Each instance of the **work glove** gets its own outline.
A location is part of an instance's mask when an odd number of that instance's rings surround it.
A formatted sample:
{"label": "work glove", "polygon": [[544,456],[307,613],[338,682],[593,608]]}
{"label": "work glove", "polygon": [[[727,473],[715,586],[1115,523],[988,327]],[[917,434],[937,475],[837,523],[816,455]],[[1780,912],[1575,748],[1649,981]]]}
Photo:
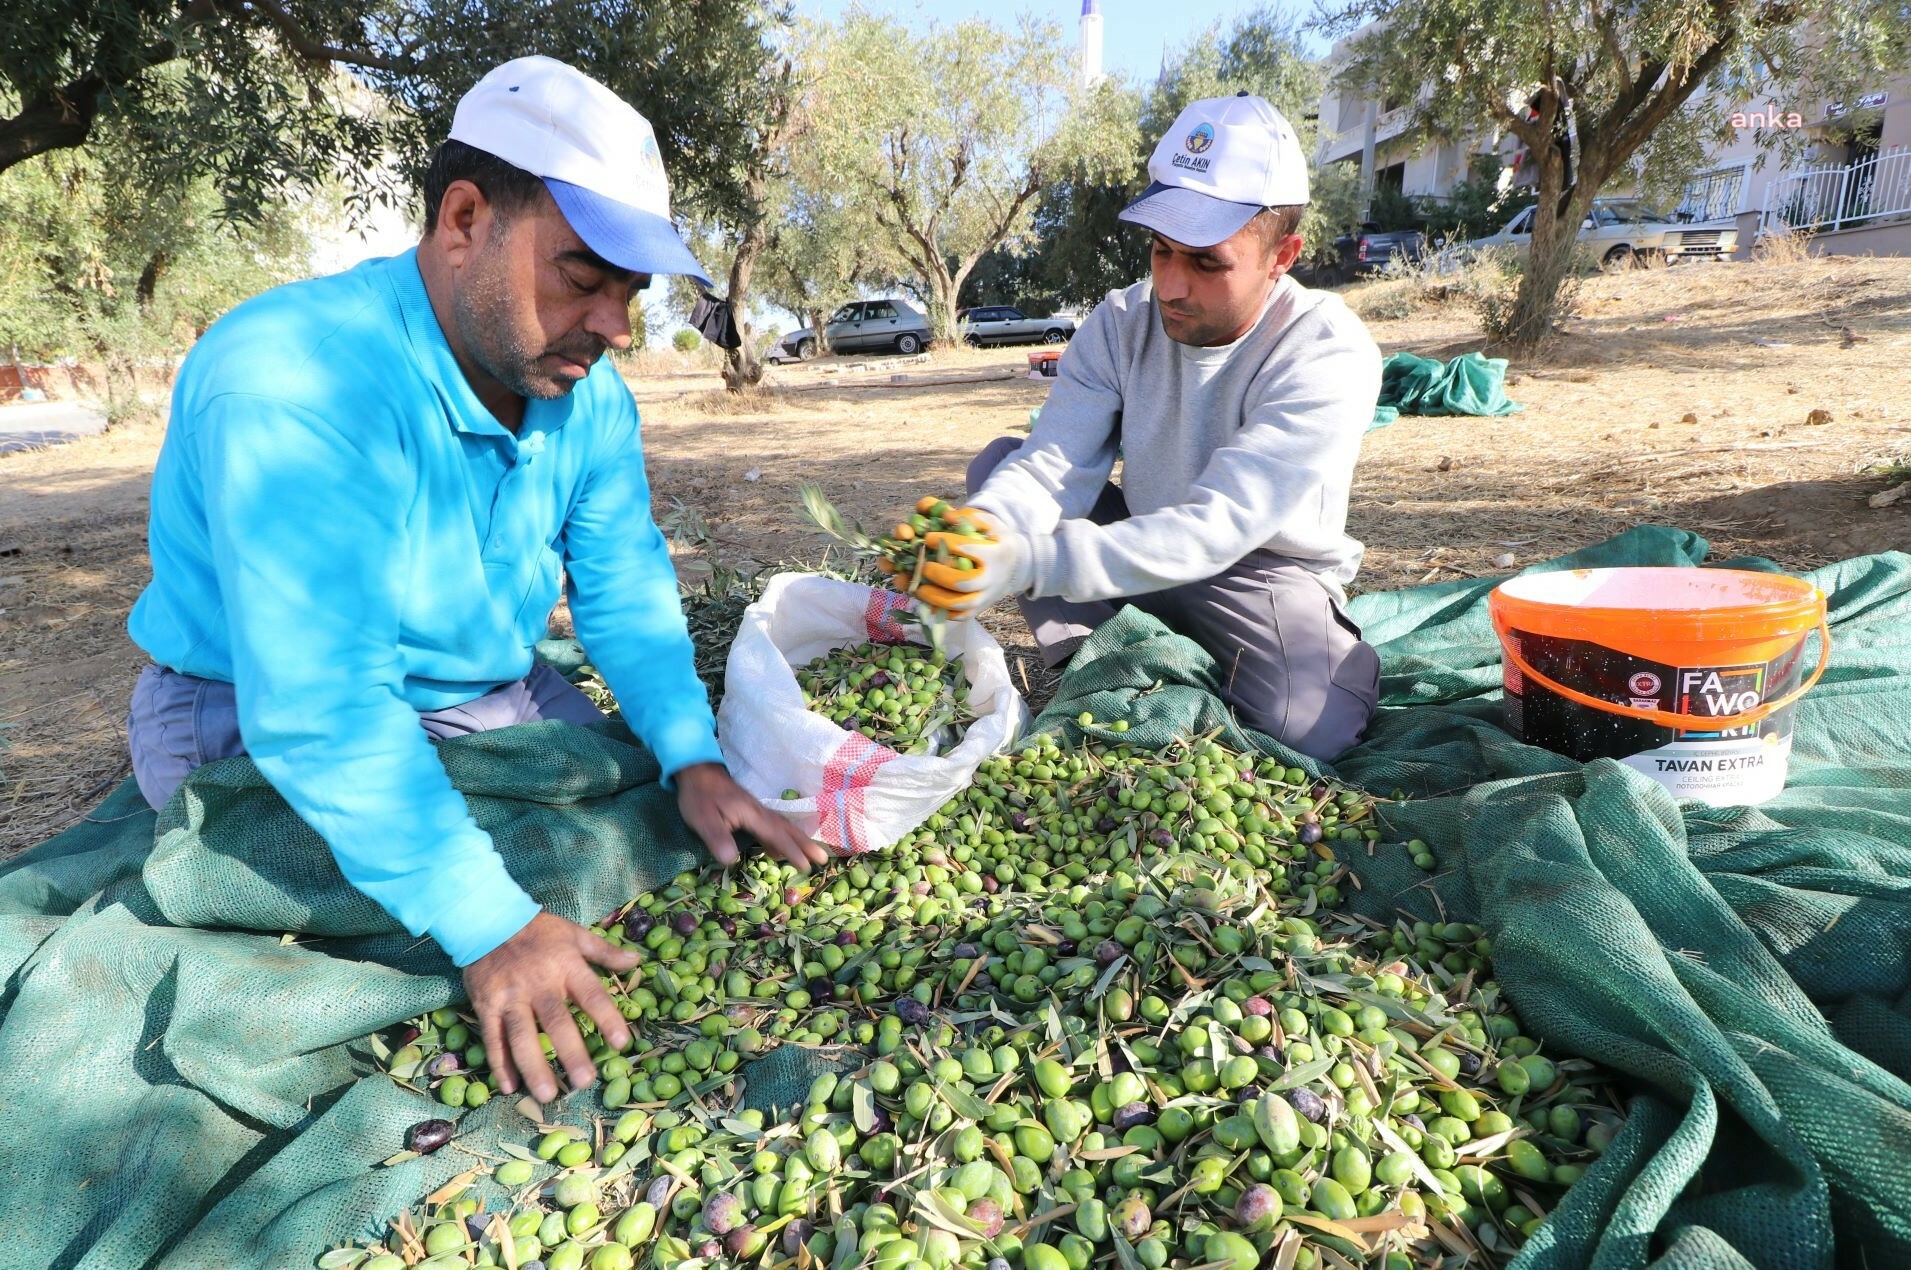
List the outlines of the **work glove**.
{"label": "work glove", "polygon": [[971,562],[968,566],[929,559],[923,563],[913,593],[918,600],[961,619],[988,609],[1003,598],[1026,593],[1033,583],[1030,541],[1017,530],[995,527],[981,511],[965,507],[952,514],[968,520],[987,536],[978,538],[938,531],[927,534],[924,541],[931,554],[945,549],[949,556]]}

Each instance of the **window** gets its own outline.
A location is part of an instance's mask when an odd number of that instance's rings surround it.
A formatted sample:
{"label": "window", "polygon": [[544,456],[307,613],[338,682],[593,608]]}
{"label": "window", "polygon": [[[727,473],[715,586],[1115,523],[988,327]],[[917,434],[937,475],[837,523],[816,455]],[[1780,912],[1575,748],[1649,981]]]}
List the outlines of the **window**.
{"label": "window", "polygon": [[1740,211],[1745,173],[1745,166],[1717,170],[1696,176],[1687,182],[1679,205],[1673,214],[1681,222],[1717,220],[1732,217]]}
{"label": "window", "polygon": [[857,320],[860,315],[861,304],[851,303],[843,306],[828,320],[832,323],[847,323]]}
{"label": "window", "polygon": [[1010,321],[1023,320],[1024,316],[1020,311],[1012,308],[1002,308],[995,310],[998,320]]}
{"label": "window", "polygon": [[872,302],[866,306],[868,319],[872,320],[881,319],[895,319],[898,315],[893,304],[886,302]]}

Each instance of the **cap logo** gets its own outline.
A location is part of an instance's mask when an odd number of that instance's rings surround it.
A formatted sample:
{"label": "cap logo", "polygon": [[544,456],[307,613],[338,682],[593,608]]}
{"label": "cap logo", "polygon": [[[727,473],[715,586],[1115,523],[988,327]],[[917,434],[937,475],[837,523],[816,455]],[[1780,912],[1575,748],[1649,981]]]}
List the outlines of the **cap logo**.
{"label": "cap logo", "polygon": [[1207,151],[1213,145],[1215,133],[1212,126],[1204,122],[1191,131],[1185,142],[1185,148],[1189,153],[1198,155]]}

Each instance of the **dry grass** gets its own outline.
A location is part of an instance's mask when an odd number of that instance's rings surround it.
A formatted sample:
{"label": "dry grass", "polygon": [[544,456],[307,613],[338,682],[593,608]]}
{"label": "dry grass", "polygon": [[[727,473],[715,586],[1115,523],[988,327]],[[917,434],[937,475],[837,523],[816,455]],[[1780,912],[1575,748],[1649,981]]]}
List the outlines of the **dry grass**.
{"label": "dry grass", "polygon": [[[1488,576],[1587,545],[1641,523],[1673,524],[1706,534],[1720,555],[1763,554],[1794,570],[1911,543],[1911,498],[1877,509],[1866,506],[1911,454],[1911,394],[1901,369],[1911,358],[1911,260],[1813,257],[1784,245],[1760,263],[1645,270],[1589,277],[1563,336],[1511,368],[1508,392],[1527,409],[1505,418],[1408,418],[1365,438],[1349,527],[1369,548],[1358,587],[1375,591],[1464,576]],[[958,495],[968,459],[992,437],[1020,431],[1049,384],[1024,378],[1027,350],[935,349],[927,361],[839,358],[774,369],[762,389],[738,396],[716,390],[716,375],[673,353],[653,354],[631,382],[642,406],[657,513],[667,526],[703,526],[708,545],[686,533],[679,565],[699,585],[714,565],[740,570],[821,560],[827,544],[798,513],[797,486],[813,479],[847,515],[877,526],[925,492]],[[0,719],[9,748],[0,758],[0,853],[29,845],[81,814],[125,768],[121,718],[140,656],[123,635],[126,612],[146,579],[145,494],[160,435],[156,429],[121,429],[58,449],[0,458],[0,666]],[[1439,357],[1490,347],[1466,294],[1434,284],[1378,282],[1349,290],[1383,348]],[[1009,651],[1018,685],[1043,702],[1053,690],[1021,624],[1005,606],[986,620]]]}

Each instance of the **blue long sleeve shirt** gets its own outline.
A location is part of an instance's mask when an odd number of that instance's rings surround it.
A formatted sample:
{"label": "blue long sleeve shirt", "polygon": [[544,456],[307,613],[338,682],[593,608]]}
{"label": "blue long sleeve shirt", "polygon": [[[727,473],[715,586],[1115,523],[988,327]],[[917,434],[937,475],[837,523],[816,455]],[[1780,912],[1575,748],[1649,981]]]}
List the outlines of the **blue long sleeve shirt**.
{"label": "blue long sleeve shirt", "polygon": [[454,790],[417,713],[459,704],[527,674],[565,573],[576,628],[631,724],[668,773],[721,757],[663,537],[652,520],[634,399],[606,359],[564,398],[530,401],[517,435],[500,425],[470,389],[435,318],[412,251],[334,276],[280,287],[240,305],[201,338],[181,369],[153,485],[149,538],[154,576],[128,621],[131,638],[161,666],[235,685],[242,741],[265,777],[330,846],[345,877],[414,933],[431,936],[462,967],[519,931],[537,911]]}

